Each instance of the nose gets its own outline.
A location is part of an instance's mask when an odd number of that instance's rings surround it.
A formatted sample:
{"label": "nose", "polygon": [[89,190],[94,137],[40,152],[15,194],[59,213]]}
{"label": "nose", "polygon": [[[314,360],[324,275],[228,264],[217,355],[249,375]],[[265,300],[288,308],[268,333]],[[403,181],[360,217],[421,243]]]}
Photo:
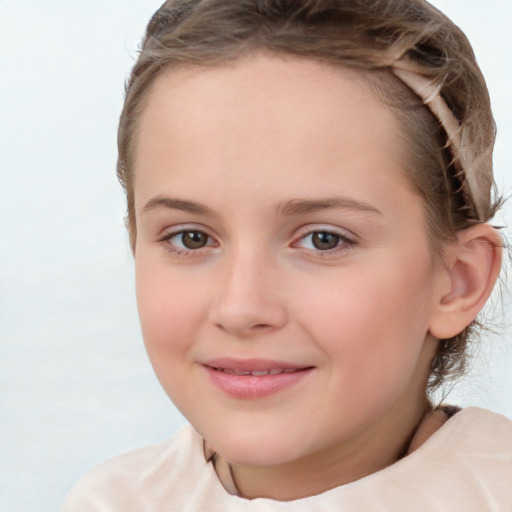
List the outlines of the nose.
{"label": "nose", "polygon": [[275,331],[283,327],[287,323],[288,317],[287,311],[283,298],[279,274],[266,258],[254,254],[238,255],[225,262],[225,267],[219,275],[218,287],[212,310],[211,318],[216,327],[238,338],[246,338]]}

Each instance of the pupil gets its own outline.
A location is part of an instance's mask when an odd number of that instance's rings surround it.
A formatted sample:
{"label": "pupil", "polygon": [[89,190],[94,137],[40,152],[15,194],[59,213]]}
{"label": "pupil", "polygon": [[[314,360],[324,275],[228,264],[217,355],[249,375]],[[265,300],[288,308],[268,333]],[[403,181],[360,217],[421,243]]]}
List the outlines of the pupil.
{"label": "pupil", "polygon": [[313,234],[312,238],[312,242],[315,248],[321,250],[326,250],[333,249],[337,247],[339,243],[339,236],[331,233],[325,232],[319,232]]}
{"label": "pupil", "polygon": [[204,233],[198,232],[186,232],[182,234],[182,242],[185,247],[189,249],[198,249],[206,246],[207,241],[207,237]]}

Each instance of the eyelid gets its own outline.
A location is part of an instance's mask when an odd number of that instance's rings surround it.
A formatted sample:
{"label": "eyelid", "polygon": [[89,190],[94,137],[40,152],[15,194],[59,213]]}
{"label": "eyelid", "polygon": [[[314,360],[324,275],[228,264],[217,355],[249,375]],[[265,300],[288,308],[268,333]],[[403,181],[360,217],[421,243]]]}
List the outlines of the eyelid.
{"label": "eyelid", "polygon": [[298,240],[304,238],[304,237],[313,233],[324,232],[333,234],[352,241],[356,242],[358,238],[355,234],[348,230],[340,227],[326,224],[309,224],[299,228],[294,236],[294,240]]}
{"label": "eyelid", "polygon": [[[180,225],[169,227],[165,229],[163,234],[156,239],[156,242],[165,245],[166,249],[178,255],[200,255],[203,251],[219,246],[219,242],[217,241],[216,237],[212,235],[210,230],[203,225],[193,224],[183,224]],[[171,243],[171,239],[179,235],[188,232],[199,232],[207,236],[209,240],[213,241],[213,244],[209,243],[203,247],[195,249],[189,249],[185,247],[181,247]]]}
{"label": "eyelid", "polygon": [[205,226],[201,224],[189,223],[185,223],[172,226],[169,226],[162,230],[158,236],[156,241],[162,241],[171,238],[171,237],[184,232],[195,232],[195,231],[203,233],[213,239],[217,238],[212,234],[210,229]]}
{"label": "eyelid", "polygon": [[[346,229],[337,226],[322,224],[309,224],[299,228],[294,236],[290,246],[301,249],[308,252],[326,256],[353,248],[358,242],[358,237],[354,234]],[[156,242],[164,245],[171,252],[181,255],[199,255],[220,245],[216,238],[206,226],[199,224],[182,224],[166,228],[163,233],[156,240]],[[340,244],[331,249],[314,249],[300,246],[300,241],[316,233],[329,233],[340,238]],[[170,243],[172,238],[187,232],[200,232],[207,236],[209,240],[206,246],[195,249],[191,249]]]}
{"label": "eyelid", "polygon": [[321,254],[328,255],[340,251],[346,250],[356,245],[358,241],[356,235],[345,229],[335,226],[322,224],[314,225],[310,224],[299,229],[298,233],[295,235],[291,246],[300,248],[299,243],[307,237],[317,233],[328,233],[339,237],[341,242],[339,245],[332,249],[327,250],[303,248],[304,250]]}

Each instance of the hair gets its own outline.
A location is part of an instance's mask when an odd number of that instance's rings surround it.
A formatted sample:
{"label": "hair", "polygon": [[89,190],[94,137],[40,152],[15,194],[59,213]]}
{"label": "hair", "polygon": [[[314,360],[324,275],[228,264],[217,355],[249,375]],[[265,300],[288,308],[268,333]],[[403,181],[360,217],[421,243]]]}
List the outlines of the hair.
{"label": "hair", "polygon": [[[171,0],[164,3],[152,18],[147,28],[140,53],[126,84],[126,98],[119,125],[117,174],[127,196],[127,222],[132,250],[135,250],[136,226],[133,184],[138,124],[152,84],[164,71],[181,66],[221,66],[258,52],[312,59],[335,67],[355,70],[370,86],[372,91],[394,111],[401,127],[406,169],[414,191],[424,199],[426,226],[434,256],[442,255],[443,242],[455,239],[458,232],[476,223],[489,221],[497,211],[499,201],[492,201],[489,193],[484,201],[484,211],[479,213],[465,190],[464,170],[457,166],[455,153],[450,150],[447,134],[441,124],[416,94],[392,73],[391,69],[401,58],[413,63],[415,71],[437,84],[438,92],[458,121],[463,143],[471,143],[474,155],[491,155],[495,137],[495,127],[486,85],[469,42],[463,32],[441,12],[424,0],[240,0],[229,2],[222,0]],[[437,353],[432,364],[428,387],[431,392],[448,379],[462,375],[466,366],[468,340],[478,324],[473,322],[455,337],[439,341]]]}

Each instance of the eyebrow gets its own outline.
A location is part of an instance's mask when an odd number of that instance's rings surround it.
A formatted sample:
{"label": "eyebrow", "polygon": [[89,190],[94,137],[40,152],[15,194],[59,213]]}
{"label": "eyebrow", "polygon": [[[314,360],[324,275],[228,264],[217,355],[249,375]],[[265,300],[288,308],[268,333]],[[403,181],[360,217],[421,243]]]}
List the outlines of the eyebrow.
{"label": "eyebrow", "polygon": [[146,203],[143,209],[145,212],[157,209],[174,209],[200,215],[211,215],[213,212],[209,208],[202,204],[194,201],[161,196],[155,196]]}
{"label": "eyebrow", "polygon": [[[337,208],[360,211],[374,214],[383,215],[378,209],[366,203],[347,198],[334,197],[325,199],[308,200],[294,199],[277,206],[277,213],[282,215],[289,216],[310,213],[326,209]],[[151,211],[157,209],[172,209],[179,210],[199,215],[212,215],[213,211],[209,208],[201,203],[195,201],[168,197],[164,196],[155,196],[148,201],[144,207],[144,211]]]}
{"label": "eyebrow", "polygon": [[328,198],[313,200],[291,200],[283,204],[278,207],[278,213],[285,215],[293,215],[309,213],[332,208],[339,208],[364,212],[375,214],[382,215],[382,212],[373,206],[366,203],[347,198],[339,197]]}

